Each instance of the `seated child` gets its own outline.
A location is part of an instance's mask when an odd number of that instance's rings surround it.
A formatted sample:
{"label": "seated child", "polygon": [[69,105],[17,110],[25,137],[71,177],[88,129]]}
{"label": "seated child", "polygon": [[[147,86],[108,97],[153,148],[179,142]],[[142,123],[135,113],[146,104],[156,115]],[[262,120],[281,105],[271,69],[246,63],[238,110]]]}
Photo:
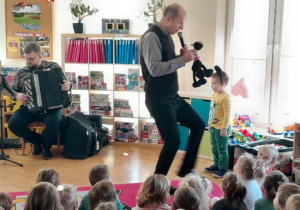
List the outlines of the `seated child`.
{"label": "seated child", "polygon": [[137,206],[131,209],[136,210],[144,209],[151,210],[159,209],[164,210],[169,210],[172,208],[166,203],[169,199],[170,195],[169,196],[170,186],[170,181],[166,176],[159,174],[154,174],[147,178],[144,183],[140,186],[136,200],[137,200]]}
{"label": "seated child", "polygon": [[277,210],[285,210],[286,208],[286,202],[288,199],[290,197],[295,194],[300,194],[300,186],[297,185],[292,183],[285,183],[281,185],[280,185],[276,194],[276,196],[274,200],[273,199],[274,208]]}
{"label": "seated child", "polygon": [[67,184],[63,184],[65,185],[59,185],[57,188],[59,194],[60,202],[64,209],[65,210],[76,210],[78,205],[77,202],[77,194],[76,189],[74,186]]}
{"label": "seated child", "polygon": [[199,208],[202,210],[209,210],[209,206],[210,196],[212,188],[212,184],[210,180],[207,179],[207,178],[194,173],[189,173],[191,174],[187,174],[182,180],[181,179],[180,186],[189,186],[195,189],[199,196],[201,201],[200,204]]}
{"label": "seated child", "polygon": [[[100,165],[102,164],[94,166],[90,171],[89,175],[89,179],[90,183],[93,187],[98,181],[106,180],[110,180],[110,174],[109,169],[107,165]],[[84,195],[80,204],[78,208],[78,210],[88,210],[90,209],[90,205],[88,197],[89,195],[87,194],[85,195]],[[118,197],[117,198],[117,208],[118,210],[122,210],[123,209]]]}
{"label": "seated child", "polygon": [[222,209],[231,210],[247,210],[243,203],[244,198],[246,197],[247,191],[246,187],[242,184],[236,174],[228,172],[229,173],[226,173],[222,182],[222,186],[221,187],[224,194],[223,193],[223,198],[216,202],[213,206],[213,210],[224,210]]}
{"label": "seated child", "polygon": [[91,210],[94,210],[99,204],[109,202],[113,203],[114,210],[115,209],[117,209],[117,200],[116,202],[117,195],[113,184],[110,182],[106,180],[102,180],[102,181],[97,182],[92,188],[89,193],[89,197],[90,207]]}
{"label": "seated child", "polygon": [[255,203],[255,210],[263,210],[267,209],[270,210],[274,210],[273,201],[275,197],[279,186],[283,183],[288,183],[289,181],[287,177],[280,171],[274,170],[276,171],[273,171],[267,175],[263,184],[263,189],[264,187],[266,194],[266,196],[267,197],[258,199]]}
{"label": "seated child", "polygon": [[96,206],[95,210],[115,210],[117,209],[114,203],[112,202],[106,202],[104,203],[100,203],[100,204]]}
{"label": "seated child", "polygon": [[287,201],[286,204],[286,210],[299,210],[300,208],[300,194],[297,194],[290,196]]}
{"label": "seated child", "polygon": [[1,207],[5,210],[10,210],[13,206],[13,200],[12,198],[8,193],[0,192],[0,207]]}
{"label": "seated child", "polygon": [[175,192],[173,196],[173,199],[172,210],[180,209],[191,210],[199,210],[200,203],[201,201],[199,196],[195,189],[191,187],[187,186],[179,186],[179,187]]}
{"label": "seated child", "polygon": [[245,199],[244,198],[244,203],[249,210],[254,210],[254,206],[256,201],[261,198],[262,198],[262,192],[256,179],[261,179],[265,177],[265,171],[264,167],[260,166],[257,160],[251,155],[247,153],[245,153],[238,158],[237,162],[234,167],[234,171],[240,179],[242,183],[246,188],[247,189],[247,193]]}
{"label": "seated child", "polygon": [[36,178],[36,184],[37,184],[41,182],[45,182],[52,183],[56,188],[60,183],[60,178],[58,172],[54,169],[50,168],[48,169],[44,169],[40,170]]}
{"label": "seated child", "polygon": [[54,186],[54,185],[47,182],[41,182],[34,186],[29,192],[25,205],[24,210],[63,210],[63,208],[60,203],[59,198],[58,192]]}

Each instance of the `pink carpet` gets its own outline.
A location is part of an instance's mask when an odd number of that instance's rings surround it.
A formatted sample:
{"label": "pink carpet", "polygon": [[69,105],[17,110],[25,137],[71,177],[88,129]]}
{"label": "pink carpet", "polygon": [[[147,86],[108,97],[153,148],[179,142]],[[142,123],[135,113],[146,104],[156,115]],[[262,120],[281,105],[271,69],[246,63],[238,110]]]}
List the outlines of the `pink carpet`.
{"label": "pink carpet", "polygon": [[[130,207],[132,207],[136,205],[135,198],[136,196],[141,183],[130,183],[128,184],[116,184],[115,186],[116,190],[121,190],[121,194],[119,196],[120,202]],[[14,198],[14,202],[16,203],[16,210],[22,210],[24,206],[28,192],[14,192],[9,194]],[[213,182],[212,181],[213,187],[212,192],[210,198],[216,197],[221,197],[222,193],[220,187]],[[89,187],[79,187],[77,188],[78,200],[80,202],[83,195],[84,195],[91,189],[90,185]],[[178,180],[174,180],[170,182],[172,186],[177,187],[180,181]],[[169,200],[168,204],[172,205],[172,195]]]}

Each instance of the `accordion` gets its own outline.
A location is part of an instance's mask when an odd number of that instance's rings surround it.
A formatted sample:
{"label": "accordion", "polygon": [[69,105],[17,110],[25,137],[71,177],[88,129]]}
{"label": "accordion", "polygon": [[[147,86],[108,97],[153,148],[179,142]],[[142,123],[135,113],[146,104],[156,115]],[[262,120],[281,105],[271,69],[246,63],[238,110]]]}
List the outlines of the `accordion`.
{"label": "accordion", "polygon": [[39,113],[45,112],[51,110],[59,109],[68,107],[71,103],[70,97],[67,91],[61,91],[61,84],[63,84],[63,80],[66,80],[62,72],[61,68],[53,68],[49,69],[42,69],[36,70],[29,76],[24,79],[24,88],[25,94],[29,95],[29,99],[26,105],[30,112]]}

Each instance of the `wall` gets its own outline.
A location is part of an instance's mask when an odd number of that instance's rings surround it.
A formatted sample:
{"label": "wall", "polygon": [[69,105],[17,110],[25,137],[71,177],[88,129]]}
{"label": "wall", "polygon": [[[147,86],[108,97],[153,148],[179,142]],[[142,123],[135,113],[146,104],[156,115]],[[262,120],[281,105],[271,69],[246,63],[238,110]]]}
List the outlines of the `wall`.
{"label": "wall", "polygon": [[[204,45],[203,49],[199,52],[200,58],[207,68],[210,68],[217,64],[223,67],[224,61],[225,22],[226,12],[226,1],[222,0],[199,0],[195,1],[185,0],[166,0],[166,4],[177,2],[183,5],[188,12],[187,18],[183,32],[186,44],[191,44],[197,41],[202,41]],[[85,33],[91,34],[94,33],[101,33],[101,18],[111,18],[130,19],[130,34],[142,34],[147,28],[147,22],[142,18],[137,18],[140,12],[146,5],[149,0],[132,0],[128,1],[118,0],[100,1],[83,0],[91,5],[91,7],[97,7],[100,13],[87,17],[83,21],[85,24]],[[54,55],[54,60],[61,64],[61,33],[73,33],[72,22],[76,22],[69,11],[69,5],[72,0],[55,0],[54,5]],[[196,89],[192,88],[192,73],[191,68],[192,62],[185,67],[179,70],[180,85],[180,89],[195,92],[200,95],[210,95],[211,91],[210,84]],[[6,41],[6,36],[5,27],[0,30],[0,59],[3,65],[24,65],[23,60],[12,60],[6,59],[5,51]],[[5,12],[4,9],[5,0],[0,0],[0,26],[5,26]],[[180,46],[178,37],[174,34],[174,39],[176,46]],[[178,47],[177,52],[180,52]]]}

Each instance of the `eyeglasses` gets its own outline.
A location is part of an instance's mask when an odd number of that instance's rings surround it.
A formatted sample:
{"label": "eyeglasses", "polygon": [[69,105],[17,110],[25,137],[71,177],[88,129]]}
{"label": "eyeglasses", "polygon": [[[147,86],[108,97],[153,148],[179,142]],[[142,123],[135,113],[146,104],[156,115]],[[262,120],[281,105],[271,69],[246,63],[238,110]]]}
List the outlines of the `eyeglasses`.
{"label": "eyeglasses", "polygon": [[35,60],[39,55],[35,56],[37,57],[31,58],[25,58],[23,59],[27,62],[31,62]]}

